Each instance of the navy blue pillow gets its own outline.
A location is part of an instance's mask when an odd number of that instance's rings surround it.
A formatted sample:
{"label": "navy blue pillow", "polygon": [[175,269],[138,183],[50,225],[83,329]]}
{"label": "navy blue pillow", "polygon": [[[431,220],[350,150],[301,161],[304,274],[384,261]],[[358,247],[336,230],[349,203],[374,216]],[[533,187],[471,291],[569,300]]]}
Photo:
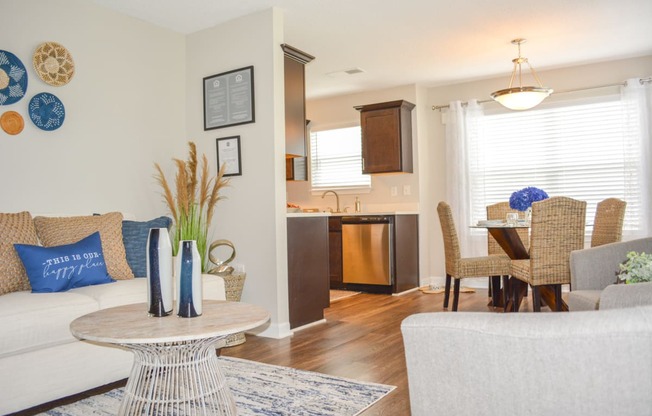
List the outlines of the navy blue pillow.
{"label": "navy blue pillow", "polygon": [[95,232],[89,236],[73,244],[49,247],[20,244],[14,244],[15,249],[23,264],[32,288],[32,293],[45,293],[66,291],[73,288],[114,282],[107,271],[100,238],[99,232]]}
{"label": "navy blue pillow", "polygon": [[127,261],[135,277],[146,277],[147,272],[146,267],[146,260],[147,240],[150,228],[170,228],[172,221],[170,217],[162,216],[148,221],[134,221],[124,220],[122,224],[123,241],[125,248]]}

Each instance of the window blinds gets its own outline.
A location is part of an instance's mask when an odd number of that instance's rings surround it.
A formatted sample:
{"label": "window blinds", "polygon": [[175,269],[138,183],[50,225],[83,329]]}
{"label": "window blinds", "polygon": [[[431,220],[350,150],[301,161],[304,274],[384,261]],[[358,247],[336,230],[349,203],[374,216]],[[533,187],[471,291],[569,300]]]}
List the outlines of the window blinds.
{"label": "window blinds", "polygon": [[312,188],[316,190],[323,189],[333,189],[369,187],[371,183],[370,176],[362,174],[361,157],[361,131],[359,126],[311,133],[311,174]]}
{"label": "window blinds", "polygon": [[592,224],[597,202],[613,196],[627,201],[624,230],[637,230],[639,214],[641,208],[639,175],[641,150],[637,134],[630,126],[638,122],[635,114],[628,114],[619,96],[609,96],[588,103],[558,104],[553,108],[503,114],[486,115],[480,119],[477,133],[471,141],[469,150],[470,162],[472,224],[486,217],[486,206],[493,203],[508,200],[512,192],[527,186],[533,186],[543,189],[551,196],[565,196],[587,201],[587,224]]}

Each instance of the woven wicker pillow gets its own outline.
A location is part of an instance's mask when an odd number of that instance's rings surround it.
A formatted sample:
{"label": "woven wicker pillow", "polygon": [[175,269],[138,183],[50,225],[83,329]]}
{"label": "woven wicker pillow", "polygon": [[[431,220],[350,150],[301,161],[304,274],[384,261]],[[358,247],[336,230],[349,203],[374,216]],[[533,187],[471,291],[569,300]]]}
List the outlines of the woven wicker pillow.
{"label": "woven wicker pillow", "polygon": [[107,269],[111,277],[118,280],[133,279],[134,276],[127,262],[124,244],[122,238],[122,223],[123,217],[121,213],[115,212],[102,215],[71,217],[34,217],[34,223],[38,237],[43,245],[48,247],[74,243],[86,237],[95,232],[99,231]]}
{"label": "woven wicker pillow", "polygon": [[22,263],[15,250],[13,245],[14,243],[36,245],[38,241],[36,232],[30,212],[22,212],[20,213],[4,213],[0,214],[0,295],[18,291],[32,290]]}

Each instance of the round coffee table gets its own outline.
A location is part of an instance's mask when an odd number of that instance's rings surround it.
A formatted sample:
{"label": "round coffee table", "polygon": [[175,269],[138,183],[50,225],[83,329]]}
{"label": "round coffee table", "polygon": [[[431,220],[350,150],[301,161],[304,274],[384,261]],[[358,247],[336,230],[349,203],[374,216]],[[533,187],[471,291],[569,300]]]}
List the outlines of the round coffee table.
{"label": "round coffee table", "polygon": [[120,345],[134,352],[134,363],[125,390],[124,397],[118,415],[237,415],[235,402],[220,368],[214,347],[216,342],[231,334],[245,331],[259,326],[269,321],[269,313],[261,307],[238,302],[203,300],[203,315],[193,318],[181,318],[174,315],[163,317],[150,317],[147,312],[147,304],[133,304],[100,310],[83,316],[73,321],[70,326],[72,334],[79,339]]}

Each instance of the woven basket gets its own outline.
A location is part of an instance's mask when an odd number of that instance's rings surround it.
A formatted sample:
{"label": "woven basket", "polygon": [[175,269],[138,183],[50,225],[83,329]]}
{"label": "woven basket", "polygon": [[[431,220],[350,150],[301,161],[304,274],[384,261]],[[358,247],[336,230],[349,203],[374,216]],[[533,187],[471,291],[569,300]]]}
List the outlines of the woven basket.
{"label": "woven basket", "polygon": [[[235,272],[231,274],[220,276],[224,279],[225,285],[225,290],[226,300],[235,302],[240,301],[246,277],[246,273],[241,273]],[[236,333],[238,334],[233,334],[227,337],[225,347],[229,347],[242,344],[246,341],[245,334],[243,333]]]}
{"label": "woven basket", "polygon": [[69,51],[61,44],[54,42],[46,42],[39,45],[33,55],[33,66],[38,76],[46,83],[53,86],[63,86],[70,82],[75,72],[75,65],[72,57]]}

